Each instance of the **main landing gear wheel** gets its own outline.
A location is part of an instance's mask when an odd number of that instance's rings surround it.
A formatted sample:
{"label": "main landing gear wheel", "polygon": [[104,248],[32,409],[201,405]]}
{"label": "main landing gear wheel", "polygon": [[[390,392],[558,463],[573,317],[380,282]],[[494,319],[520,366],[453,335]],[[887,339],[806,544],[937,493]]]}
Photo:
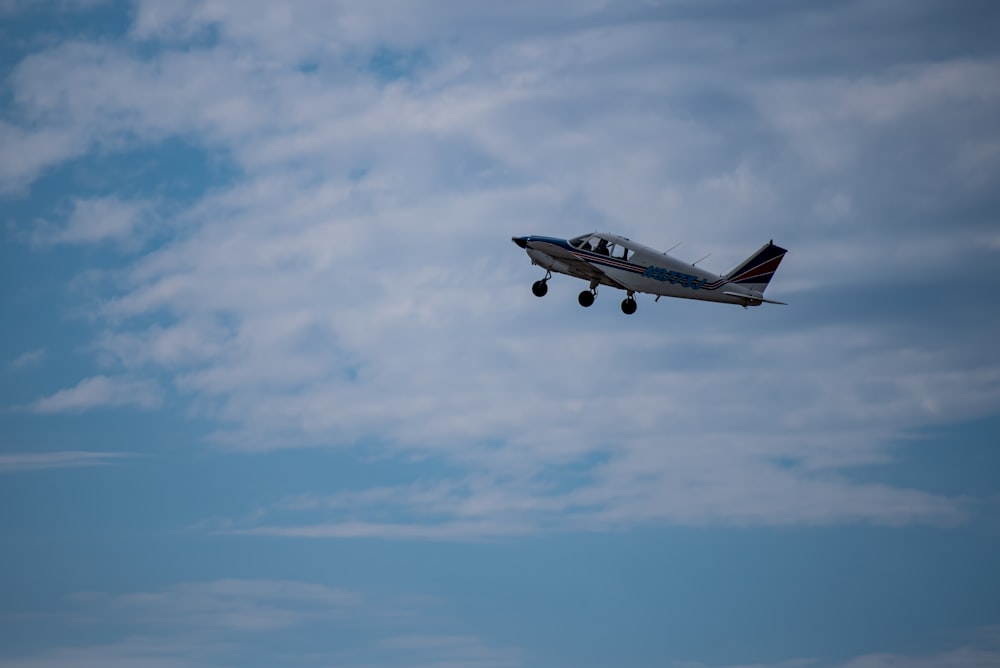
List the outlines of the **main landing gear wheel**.
{"label": "main landing gear wheel", "polygon": [[532,286],[532,290],[533,294],[537,297],[544,297],[547,293],[547,284],[546,280],[542,279],[535,282]]}
{"label": "main landing gear wheel", "polygon": [[625,314],[630,315],[635,313],[637,309],[637,304],[635,299],[631,295],[622,301],[621,305],[621,309]]}
{"label": "main landing gear wheel", "polygon": [[589,290],[584,290],[579,294],[578,299],[580,305],[584,307],[590,307],[594,303],[595,299],[595,293]]}

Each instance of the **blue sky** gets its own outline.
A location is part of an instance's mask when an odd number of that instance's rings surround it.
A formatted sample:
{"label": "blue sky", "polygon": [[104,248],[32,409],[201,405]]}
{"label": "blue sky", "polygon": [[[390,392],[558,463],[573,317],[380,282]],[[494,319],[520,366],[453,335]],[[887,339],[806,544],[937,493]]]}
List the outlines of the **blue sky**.
{"label": "blue sky", "polygon": [[[136,2],[0,0],[0,668],[319,666],[975,668],[1000,665],[1000,320],[995,289],[1000,275],[1000,14],[990,2],[512,2]],[[543,300],[529,292],[540,273],[508,239],[517,234],[575,235],[600,228],[674,253],[722,273],[770,238],[790,250],[768,292],[790,306],[752,309],[646,297],[628,318],[608,291],[588,310],[576,305],[577,282],[557,276]]]}

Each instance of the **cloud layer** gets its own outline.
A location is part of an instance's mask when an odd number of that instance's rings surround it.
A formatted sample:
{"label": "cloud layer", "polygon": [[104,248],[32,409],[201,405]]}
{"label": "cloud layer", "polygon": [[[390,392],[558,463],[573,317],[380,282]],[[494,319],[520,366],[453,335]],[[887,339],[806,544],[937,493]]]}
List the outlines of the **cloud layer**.
{"label": "cloud layer", "polygon": [[[73,41],[43,49],[19,62],[10,76],[15,111],[1,127],[3,187],[22,190],[57,165],[90,152],[126,154],[176,138],[229,162],[238,176],[177,207],[144,192],[141,205],[106,194],[75,200],[64,225],[48,230],[50,241],[132,241],[108,291],[90,296],[103,330],[97,344],[109,370],[30,404],[39,413],[160,404],[160,380],[218,427],[211,440],[235,451],[320,446],[440,462],[441,475],[413,485],[343,493],[316,490],[311,522],[274,500],[275,525],[223,520],[219,526],[268,535],[468,537],[665,522],[702,524],[955,523],[966,517],[962,499],[852,480],[851,469],[888,461],[888,443],[914,428],[988,414],[1000,406],[1000,361],[988,342],[1000,331],[997,314],[962,312],[943,341],[926,333],[937,321],[926,301],[944,297],[937,277],[962,275],[971,256],[973,283],[995,277],[996,243],[992,180],[1000,161],[994,127],[1000,101],[1000,59],[961,55],[930,61],[882,44],[864,70],[838,36],[861,21],[897,33],[890,14],[859,5],[846,12],[749,13],[735,22],[738,39],[712,36],[716,17],[694,5],[513,6],[473,20],[455,3],[436,4],[424,14],[323,3],[226,5],[194,1],[173,6],[140,1],[126,41]],[[568,278],[540,303],[526,291],[536,274],[507,239],[514,233],[572,234],[600,227],[664,247],[684,239],[680,252],[728,269],[769,236],[793,249],[771,289],[794,305],[750,312],[680,303],[643,303],[636,319],[619,319],[610,289],[589,312],[576,308]],[[816,38],[802,63],[793,63],[774,37],[801,29]],[[157,221],[155,234],[140,231],[142,216]]]}

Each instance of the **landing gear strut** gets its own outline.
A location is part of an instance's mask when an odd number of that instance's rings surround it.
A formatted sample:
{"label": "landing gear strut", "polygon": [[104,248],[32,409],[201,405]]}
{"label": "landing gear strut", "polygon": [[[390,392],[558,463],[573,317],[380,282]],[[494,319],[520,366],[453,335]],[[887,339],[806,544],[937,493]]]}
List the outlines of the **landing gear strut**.
{"label": "landing gear strut", "polygon": [[547,293],[547,282],[552,274],[548,270],[544,278],[537,281],[532,285],[532,292],[537,297],[544,297]]}

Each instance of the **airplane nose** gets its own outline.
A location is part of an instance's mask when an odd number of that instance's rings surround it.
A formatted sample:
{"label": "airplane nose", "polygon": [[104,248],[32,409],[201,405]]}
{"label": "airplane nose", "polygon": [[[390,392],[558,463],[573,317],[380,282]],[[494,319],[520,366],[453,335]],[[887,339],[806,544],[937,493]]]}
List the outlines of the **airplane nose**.
{"label": "airplane nose", "polygon": [[512,237],[512,241],[516,244],[523,249],[527,247],[527,237]]}

